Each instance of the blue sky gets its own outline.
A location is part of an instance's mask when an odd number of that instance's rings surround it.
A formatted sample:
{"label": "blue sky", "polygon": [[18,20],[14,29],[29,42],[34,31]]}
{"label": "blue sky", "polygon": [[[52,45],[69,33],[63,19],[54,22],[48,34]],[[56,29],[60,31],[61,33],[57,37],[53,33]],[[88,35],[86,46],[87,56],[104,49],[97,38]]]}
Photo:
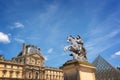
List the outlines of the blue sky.
{"label": "blue sky", "polygon": [[120,66],[120,13],[120,1],[118,0],[21,0],[10,0],[12,1],[6,0],[0,0],[0,54],[3,54],[6,59],[10,59],[15,56],[21,51],[22,47],[22,43],[24,42],[27,44],[31,44],[40,47],[42,50],[42,55],[46,58],[45,65],[48,66],[55,67],[59,67],[65,62],[68,60],[72,59],[72,57],[68,55],[71,53],[69,51],[65,52],[64,53],[63,48],[67,45],[69,45],[66,41],[67,36],[71,35],[76,36],[79,34],[82,38],[84,42],[84,45],[87,51],[87,53],[88,61],[91,62],[99,55],[103,56],[106,60],[110,62],[114,67]]}

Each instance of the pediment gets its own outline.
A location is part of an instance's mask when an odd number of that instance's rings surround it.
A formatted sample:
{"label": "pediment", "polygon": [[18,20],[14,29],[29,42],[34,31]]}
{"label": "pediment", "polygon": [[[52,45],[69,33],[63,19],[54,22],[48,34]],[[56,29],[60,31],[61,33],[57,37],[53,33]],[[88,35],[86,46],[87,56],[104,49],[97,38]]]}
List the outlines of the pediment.
{"label": "pediment", "polygon": [[29,55],[29,56],[39,59],[43,59],[44,61],[44,57],[41,55],[37,53],[36,53]]}

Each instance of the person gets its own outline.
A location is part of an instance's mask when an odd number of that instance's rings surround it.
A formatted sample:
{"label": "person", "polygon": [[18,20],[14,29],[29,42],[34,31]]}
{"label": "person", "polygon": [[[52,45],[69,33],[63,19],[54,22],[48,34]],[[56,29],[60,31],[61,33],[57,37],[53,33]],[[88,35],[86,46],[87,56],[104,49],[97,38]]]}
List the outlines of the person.
{"label": "person", "polygon": [[76,39],[76,41],[78,44],[82,44],[83,46],[83,42],[80,36],[78,35]]}
{"label": "person", "polygon": [[78,52],[78,56],[82,55],[85,59],[87,59],[86,55],[86,51],[84,47],[83,46],[83,42],[79,34],[76,39],[76,41],[78,44],[79,49]]}

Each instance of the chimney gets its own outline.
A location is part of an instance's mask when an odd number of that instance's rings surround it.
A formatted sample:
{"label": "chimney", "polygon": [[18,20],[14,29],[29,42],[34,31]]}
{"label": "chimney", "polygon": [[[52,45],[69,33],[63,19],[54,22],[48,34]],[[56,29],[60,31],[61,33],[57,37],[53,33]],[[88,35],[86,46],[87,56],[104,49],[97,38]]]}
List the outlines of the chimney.
{"label": "chimney", "polygon": [[22,55],[25,55],[26,53],[26,46],[24,42],[23,45]]}

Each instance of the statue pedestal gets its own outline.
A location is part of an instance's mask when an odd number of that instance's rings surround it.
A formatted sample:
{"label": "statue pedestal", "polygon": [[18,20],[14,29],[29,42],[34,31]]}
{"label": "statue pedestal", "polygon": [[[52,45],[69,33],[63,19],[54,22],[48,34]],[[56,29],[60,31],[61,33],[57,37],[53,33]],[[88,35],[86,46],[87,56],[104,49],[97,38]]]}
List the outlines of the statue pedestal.
{"label": "statue pedestal", "polygon": [[64,64],[63,65],[61,68],[63,70],[64,74],[64,80],[95,80],[95,73],[94,75],[95,67],[94,66],[86,61],[85,61],[71,60],[73,61],[69,61]]}

